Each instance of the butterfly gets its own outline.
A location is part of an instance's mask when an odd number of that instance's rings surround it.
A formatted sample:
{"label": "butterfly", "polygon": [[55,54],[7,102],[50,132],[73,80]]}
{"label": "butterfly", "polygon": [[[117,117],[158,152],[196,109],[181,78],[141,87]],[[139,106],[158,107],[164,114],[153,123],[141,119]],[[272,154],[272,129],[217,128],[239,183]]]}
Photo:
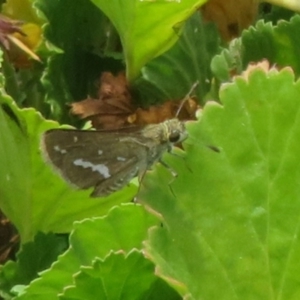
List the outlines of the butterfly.
{"label": "butterfly", "polygon": [[75,186],[82,189],[94,188],[91,197],[104,197],[126,186],[133,178],[137,176],[141,179],[146,171],[152,167],[155,162],[160,161],[165,165],[161,159],[164,152],[172,150],[173,145],[181,142],[186,139],[188,135],[184,123],[176,118],[157,124],[148,125],[143,128],[133,127],[115,130],[95,130],[52,129],[45,132],[42,137],[42,150],[47,161],[50,162],[66,181]]}

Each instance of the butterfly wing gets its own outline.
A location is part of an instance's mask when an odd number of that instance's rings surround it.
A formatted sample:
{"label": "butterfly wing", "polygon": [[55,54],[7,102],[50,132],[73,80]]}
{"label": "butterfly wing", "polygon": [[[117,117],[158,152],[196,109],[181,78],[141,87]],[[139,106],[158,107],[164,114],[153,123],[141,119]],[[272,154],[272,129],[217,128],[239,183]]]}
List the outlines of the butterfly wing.
{"label": "butterfly wing", "polygon": [[145,171],[147,167],[147,148],[142,142],[136,143],[135,134],[131,134],[127,132],[103,131],[88,131],[74,130],[54,129],[48,131],[43,135],[42,144],[43,151],[46,157],[66,180],[72,184],[82,189],[86,189],[91,187],[95,187],[92,196],[105,196],[115,191],[120,189],[139,173]]}

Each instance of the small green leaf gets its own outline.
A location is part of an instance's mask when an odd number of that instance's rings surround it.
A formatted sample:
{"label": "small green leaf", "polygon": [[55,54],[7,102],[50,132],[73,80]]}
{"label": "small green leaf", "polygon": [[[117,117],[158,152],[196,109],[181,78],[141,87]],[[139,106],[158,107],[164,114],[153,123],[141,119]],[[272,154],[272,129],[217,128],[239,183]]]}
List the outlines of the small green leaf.
{"label": "small green leaf", "polygon": [[42,271],[50,267],[51,264],[56,260],[58,255],[62,253],[67,247],[66,239],[58,237],[50,233],[46,234],[38,233],[35,237],[33,242],[25,243],[17,255],[17,261],[8,261],[2,268],[0,274],[0,290],[9,293],[14,286],[21,285],[27,285],[38,276],[38,272]]}
{"label": "small green leaf", "polygon": [[123,253],[110,253],[103,261],[96,259],[91,267],[83,267],[79,273],[75,277],[75,286],[66,289],[63,296],[59,298],[63,300],[80,299],[84,300],[95,299],[140,299],[140,296],[148,290],[155,280],[154,271],[154,266],[150,261],[146,260],[140,251],[133,250],[125,256]]}
{"label": "small green leaf", "polygon": [[37,12],[32,4],[33,0],[9,0],[11,1],[6,1],[2,6],[2,13],[8,15],[12,18],[16,20],[22,20],[28,22],[37,23],[41,23],[41,19],[37,16]]}
{"label": "small green leaf", "polygon": [[180,99],[184,97],[190,89],[196,81],[200,82],[195,90],[195,93],[202,104],[204,103],[204,97],[210,89],[212,75],[210,68],[210,62],[212,58],[219,50],[219,36],[215,26],[202,20],[201,15],[198,11],[186,21],[184,26],[183,31],[175,45],[169,50],[158,57],[152,60],[142,68],[142,77],[135,82],[140,93],[140,97],[143,102],[143,105],[155,103],[169,99]]}
{"label": "small green leaf", "polygon": [[[106,256],[112,251],[116,252],[129,253],[132,249],[136,249],[139,253],[141,251],[143,242],[147,239],[148,229],[158,223],[157,219],[150,214],[142,207],[136,204],[125,204],[121,206],[113,208],[106,217],[90,219],[76,223],[75,230],[71,233],[70,242],[70,247],[64,254],[59,257],[58,261],[53,264],[49,270],[43,272],[40,278],[34,281],[25,289],[24,294],[16,298],[17,300],[38,299],[58,299],[58,295],[62,293],[66,287],[73,285],[73,279],[74,275],[81,271],[82,266],[90,268],[94,261],[99,259],[104,261]],[[124,283],[124,278],[121,276],[116,276],[115,280],[119,281],[115,288]],[[116,269],[112,274],[123,271]],[[153,268],[149,272],[153,277]],[[136,278],[137,282],[140,279]],[[146,274],[145,276],[151,276]]]}
{"label": "small green leaf", "polygon": [[212,61],[212,69],[217,78],[222,81],[230,80],[232,74],[240,74],[247,66],[250,62],[257,62],[266,59],[272,64],[275,64],[280,67],[291,66],[298,77],[300,73],[300,62],[298,52],[298,46],[300,42],[300,38],[298,32],[300,24],[300,16],[296,15],[289,21],[280,21],[276,26],[269,22],[265,24],[263,20],[259,20],[255,26],[243,31],[242,36],[238,39],[231,42],[229,49],[225,49],[221,54],[214,57]]}
{"label": "small green leaf", "polygon": [[131,299],[159,299],[170,300],[181,299],[166,283],[154,275],[154,267],[153,263],[145,259],[141,251],[134,249],[127,254],[120,252],[111,252],[102,260],[97,258],[90,267],[81,267],[81,271],[74,276],[74,286],[66,288],[63,295],[58,298],[62,300],[80,299],[84,300],[93,299]]}

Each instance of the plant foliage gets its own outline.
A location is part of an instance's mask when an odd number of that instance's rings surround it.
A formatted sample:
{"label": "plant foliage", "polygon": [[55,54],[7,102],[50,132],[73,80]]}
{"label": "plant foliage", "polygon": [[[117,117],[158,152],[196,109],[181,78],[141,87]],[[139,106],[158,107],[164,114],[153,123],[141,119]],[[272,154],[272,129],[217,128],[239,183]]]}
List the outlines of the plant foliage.
{"label": "plant foliage", "polygon": [[[31,25],[26,38],[19,37],[43,62],[34,61],[11,44],[12,33],[4,33],[0,23],[1,61],[0,88],[0,208],[14,226],[20,239],[19,252],[10,260],[5,258],[0,268],[0,296],[5,299],[173,299],[299,299],[300,272],[298,220],[300,212],[299,165],[300,137],[299,27],[300,17],[295,12],[272,7],[266,12],[262,9],[251,27],[244,29],[229,43],[221,40],[222,25],[209,23],[206,15],[200,13],[203,0],[159,1],[107,1],[103,0],[25,1],[11,0],[2,5],[2,13]],[[182,99],[195,82],[200,82],[194,93],[201,108],[197,113],[197,120],[187,122],[188,137],[182,147],[164,155],[163,160],[170,169],[159,163],[146,173],[139,187],[134,183],[107,197],[93,199],[89,197],[91,191],[76,191],[62,180],[44,160],[40,145],[41,133],[53,128],[83,127],[83,122],[70,115],[69,104],[99,94],[97,83],[103,71],[115,74],[124,69],[129,86],[138,108],[159,105],[164,101]],[[0,259],[9,253],[0,245]],[[235,14],[227,6],[228,20]],[[244,11],[238,11],[241,18],[248,14]],[[217,4],[212,12],[218,15]],[[164,114],[161,107],[156,114]],[[232,23],[225,28],[235,28]]]}

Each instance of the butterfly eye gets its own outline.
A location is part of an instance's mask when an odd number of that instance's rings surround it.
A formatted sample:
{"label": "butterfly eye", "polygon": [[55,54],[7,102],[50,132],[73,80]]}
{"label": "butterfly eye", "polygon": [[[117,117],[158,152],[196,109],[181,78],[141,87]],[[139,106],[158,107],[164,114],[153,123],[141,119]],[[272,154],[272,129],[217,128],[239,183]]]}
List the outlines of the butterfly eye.
{"label": "butterfly eye", "polygon": [[179,131],[175,130],[171,132],[168,138],[169,140],[169,142],[174,143],[179,142],[181,138],[181,135]]}

